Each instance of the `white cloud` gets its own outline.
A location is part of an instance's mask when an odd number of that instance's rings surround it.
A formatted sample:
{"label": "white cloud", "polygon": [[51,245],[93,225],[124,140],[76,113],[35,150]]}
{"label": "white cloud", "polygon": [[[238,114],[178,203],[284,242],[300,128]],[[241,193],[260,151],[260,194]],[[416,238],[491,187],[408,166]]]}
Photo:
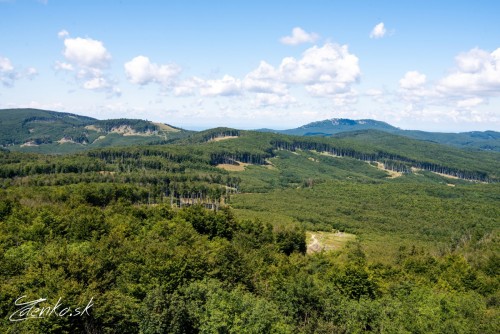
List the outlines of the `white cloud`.
{"label": "white cloud", "polygon": [[200,88],[203,84],[204,82],[205,81],[197,77],[192,77],[192,78],[185,80],[178,84],[174,87],[174,95],[177,96],[190,96],[194,95],[196,90]]}
{"label": "white cloud", "polygon": [[433,83],[428,83],[425,75],[415,71],[410,71],[399,81],[400,87],[399,96],[402,102],[406,104],[405,109],[407,114],[416,119],[426,119],[441,122],[445,120],[456,122],[472,122],[493,123],[498,122],[498,111],[489,111],[481,107],[489,103],[489,99],[500,97],[500,48],[490,53],[490,52],[476,48],[462,53],[455,58],[456,66],[447,75]]}
{"label": "white cloud", "polygon": [[102,42],[89,38],[68,38],[69,34],[65,29],[58,33],[59,38],[64,38],[64,46],[63,55],[66,61],[56,61],[55,66],[55,70],[61,70],[73,73],[76,81],[83,89],[97,91],[102,91],[111,96],[120,96],[121,92],[114,82],[105,71],[110,67],[111,59],[111,55],[107,50]]}
{"label": "white cloud", "polygon": [[424,108],[430,105],[442,105],[447,102],[443,98],[443,96],[427,83],[427,76],[417,71],[408,71],[399,81],[399,96],[403,102],[411,104],[413,109]]}
{"label": "white cloud", "polygon": [[120,96],[121,94],[121,90],[113,84],[115,83],[113,82],[112,82],[108,79],[104,77],[98,76],[95,77],[85,81],[83,84],[83,88],[88,90],[101,91],[105,91],[108,95],[109,96]]}
{"label": "white cloud", "polygon": [[63,39],[69,36],[69,32],[64,29],[58,32],[58,37]]}
{"label": "white cloud", "polygon": [[89,38],[82,38],[79,37],[75,38],[66,38],[64,41],[65,48],[63,54],[68,61],[80,67],[87,68],[98,68],[100,69],[108,67],[111,59],[111,56],[106,49],[101,41],[96,40]]}
{"label": "white cloud", "polygon": [[84,81],[83,87],[90,90],[107,88],[109,85],[104,78],[100,77],[96,77],[94,78],[89,80],[85,82]]}
{"label": "white cloud", "polygon": [[364,93],[368,96],[375,97],[383,95],[383,91],[378,89],[369,89]]}
{"label": "white cloud", "polygon": [[200,89],[201,95],[206,96],[228,96],[237,95],[241,94],[241,81],[238,79],[228,75],[224,75],[223,79],[213,80],[208,80],[204,82]]}
{"label": "white cloud", "polygon": [[280,39],[281,43],[288,45],[296,45],[304,43],[314,43],[319,37],[320,36],[315,33],[308,33],[301,28],[299,27],[295,27],[292,31],[292,35],[283,37]]}
{"label": "white cloud", "polygon": [[437,89],[444,94],[451,95],[461,96],[465,95],[470,96],[483,96],[485,97],[500,96],[500,48],[490,53],[480,49],[476,48],[467,52],[459,54],[456,58],[457,67],[447,76],[440,80]]}
{"label": "white cloud", "polygon": [[463,100],[459,100],[457,103],[457,107],[460,108],[472,108],[484,103],[484,101],[483,99],[478,97],[474,97],[474,98],[465,99]]}
{"label": "white cloud", "polygon": [[356,104],[358,101],[358,94],[355,90],[351,90],[343,93],[339,93],[332,96],[332,101],[335,107],[344,107]]}
{"label": "white cloud", "polygon": [[19,74],[15,71],[13,66],[9,59],[4,57],[0,56],[0,81],[3,85],[7,87],[11,87],[13,86],[16,79],[18,79]]}
{"label": "white cloud", "polygon": [[171,86],[181,72],[181,68],[177,65],[173,64],[169,64],[161,65],[151,62],[149,58],[141,55],[136,57],[124,64],[126,74],[130,82],[135,84],[144,85],[151,83],[157,83],[165,87]]}
{"label": "white cloud", "polygon": [[370,38],[378,39],[383,37],[386,35],[386,31],[387,32],[383,22],[381,22],[375,26],[372,30],[370,34]]}
{"label": "white cloud", "polygon": [[16,81],[20,79],[26,78],[32,81],[38,74],[37,69],[33,67],[29,67],[24,70],[19,70],[14,67],[11,62],[9,58],[0,55],[0,84],[6,87],[13,87]]}
{"label": "white cloud", "polygon": [[14,68],[9,59],[5,57],[1,57],[0,55],[0,71],[6,73],[6,72],[10,72],[14,70]]}
{"label": "white cloud", "polygon": [[57,61],[56,60],[55,68],[56,70],[73,71],[74,71],[74,69],[73,65],[68,63]]}
{"label": "white cloud", "polygon": [[33,80],[39,74],[36,68],[32,67],[28,67],[30,68],[27,68],[25,72],[26,72],[25,75],[29,80]]}
{"label": "white cloud", "polygon": [[350,53],[346,45],[341,46],[336,44],[327,43],[322,47],[315,46],[305,51],[302,58],[298,60],[292,57],[284,58],[279,67],[280,75],[282,80],[287,83],[302,84],[306,86],[306,90],[313,96],[329,96],[350,91],[352,85],[358,81],[361,73],[358,63],[358,59],[355,55]]}
{"label": "white cloud", "polygon": [[373,89],[369,89],[364,92],[364,95],[370,97],[373,101],[384,104],[389,102],[388,95],[387,93],[382,90],[371,88]]}
{"label": "white cloud", "polygon": [[269,93],[257,93],[253,102],[254,106],[258,107],[262,107],[275,106],[285,108],[289,107],[292,104],[296,102],[296,100],[293,96],[287,95],[281,95]]}
{"label": "white cloud", "polygon": [[406,89],[415,89],[423,86],[426,82],[426,75],[422,74],[417,71],[408,71],[402,79],[400,79],[399,84],[401,88]]}
{"label": "white cloud", "polygon": [[[310,96],[333,98],[338,95],[342,96],[333,103],[343,104],[354,101],[357,93],[352,90],[352,85],[358,81],[360,76],[360,70],[357,57],[349,52],[348,47],[331,43],[327,43],[321,47],[315,46],[307,49],[299,59],[288,57],[283,59],[279,67],[275,67],[264,61],[260,62],[258,67],[249,73],[242,79],[227,75],[220,79],[207,80],[195,77],[173,84],[173,91],[175,96],[186,96],[198,93],[202,96],[209,97],[243,95],[250,92],[254,106],[287,106],[296,102],[296,98],[290,95],[290,86],[302,86]],[[149,60],[144,57],[135,62],[137,66],[132,66],[131,62],[125,65],[130,81],[140,84],[144,84],[156,80],[153,74],[159,71],[149,71]]]}
{"label": "white cloud", "polygon": [[280,77],[280,73],[272,66],[265,61],[261,61],[258,68],[246,75],[243,81],[243,88],[248,91],[252,92],[261,93],[267,93],[280,95],[284,95],[288,93],[288,88],[286,84],[282,82],[279,82]]}
{"label": "white cloud", "polygon": [[459,71],[467,73],[476,73],[484,69],[486,64],[488,63],[491,57],[490,53],[480,49],[476,48],[464,53],[460,53],[455,59]]}

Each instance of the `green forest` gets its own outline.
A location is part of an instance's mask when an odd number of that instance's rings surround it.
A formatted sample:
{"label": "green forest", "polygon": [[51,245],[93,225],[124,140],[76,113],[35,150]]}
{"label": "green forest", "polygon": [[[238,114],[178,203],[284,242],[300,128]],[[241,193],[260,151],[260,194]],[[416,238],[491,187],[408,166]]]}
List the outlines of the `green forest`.
{"label": "green forest", "polygon": [[[139,145],[102,147],[71,154],[45,154],[0,150],[0,333],[451,333],[500,333],[500,260],[499,245],[500,211],[500,153],[464,150],[372,130],[349,133],[335,137],[301,137],[219,128]],[[310,248],[313,235],[349,236],[346,241],[315,249]],[[21,303],[45,299],[29,310]],[[145,123],[133,123],[145,131],[156,131]],[[43,313],[43,307],[57,307],[57,311]],[[103,122],[103,129],[115,124]]]}

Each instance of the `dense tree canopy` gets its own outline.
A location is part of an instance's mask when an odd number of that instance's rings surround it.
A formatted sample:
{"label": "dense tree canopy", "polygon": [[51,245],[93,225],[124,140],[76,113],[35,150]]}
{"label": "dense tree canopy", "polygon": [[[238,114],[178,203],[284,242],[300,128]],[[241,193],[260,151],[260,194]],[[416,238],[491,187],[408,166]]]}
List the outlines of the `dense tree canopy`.
{"label": "dense tree canopy", "polygon": [[[351,333],[366,332],[395,333],[499,333],[499,269],[498,240],[500,194],[497,171],[492,167],[497,158],[485,154],[467,166],[468,153],[452,158],[424,157],[422,152],[379,150],[373,145],[323,138],[298,139],[274,134],[259,134],[222,128],[196,135],[177,144],[119,148],[106,148],[73,155],[57,156],[0,152],[0,332],[11,333]],[[331,251],[307,252],[306,230],[329,233],[333,230],[354,234],[356,238]],[[45,307],[61,302],[58,314],[12,322],[12,317],[20,314],[16,300],[27,301],[48,298],[39,305]],[[462,178],[447,178],[434,172],[459,171],[472,174]],[[407,171],[392,179],[376,162],[395,170]],[[246,164],[241,171],[224,170],[218,164]],[[70,306],[72,316],[61,311]],[[480,178],[491,183],[469,182]],[[416,166],[427,162],[434,167]]]}

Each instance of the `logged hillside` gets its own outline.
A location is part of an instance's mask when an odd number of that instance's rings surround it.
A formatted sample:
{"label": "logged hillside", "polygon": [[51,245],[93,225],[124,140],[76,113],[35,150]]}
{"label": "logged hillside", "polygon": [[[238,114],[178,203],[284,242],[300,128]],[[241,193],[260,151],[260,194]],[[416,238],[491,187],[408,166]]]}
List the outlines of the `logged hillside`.
{"label": "logged hillside", "polygon": [[384,122],[368,119],[359,120],[343,119],[332,119],[328,120],[313,122],[294,129],[283,130],[261,129],[260,132],[268,132],[302,136],[321,136],[323,137],[340,135],[350,132],[356,132],[370,130],[382,131],[390,134],[394,134],[414,139],[442,144],[464,149],[500,152],[500,133],[493,131],[486,131],[482,132],[478,131],[458,133],[444,133],[430,132],[411,130],[403,130],[390,125]]}
{"label": "logged hillside", "polygon": [[129,119],[99,120],[88,117],[73,114],[34,109],[5,109],[0,111],[0,145],[10,150],[43,153],[69,153],[101,147],[116,146],[125,146],[145,144],[161,141],[165,141],[186,136],[188,132],[169,125],[140,120]]}
{"label": "logged hillside", "polygon": [[500,162],[500,154],[491,152],[470,152],[432,143],[424,142],[379,131],[366,131],[347,133],[336,138],[308,137],[289,136],[269,133],[250,132],[224,128],[219,128],[198,133],[186,139],[180,140],[179,143],[189,144],[210,142],[215,138],[228,138],[232,140],[218,140],[213,143],[212,162],[223,163],[229,163],[236,161],[262,165],[266,164],[266,160],[274,156],[276,151],[283,150],[294,152],[301,150],[326,154],[338,157],[347,157],[366,162],[379,162],[388,170],[405,173],[412,173],[419,170],[434,172],[462,179],[485,182],[495,182],[499,181],[498,166]]}

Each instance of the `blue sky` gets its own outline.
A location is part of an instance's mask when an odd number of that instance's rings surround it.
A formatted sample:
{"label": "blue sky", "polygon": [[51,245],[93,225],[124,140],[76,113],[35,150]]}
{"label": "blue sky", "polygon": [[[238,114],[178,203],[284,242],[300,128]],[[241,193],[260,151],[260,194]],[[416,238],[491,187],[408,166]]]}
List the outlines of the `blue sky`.
{"label": "blue sky", "polygon": [[247,129],[267,127],[280,129],[289,128],[328,118],[377,119],[402,128],[450,132],[476,130],[500,130],[500,2],[496,1],[252,1],[190,1],[0,0],[0,108],[31,107],[76,113],[101,119],[127,117],[154,120],[192,129],[226,126]]}

